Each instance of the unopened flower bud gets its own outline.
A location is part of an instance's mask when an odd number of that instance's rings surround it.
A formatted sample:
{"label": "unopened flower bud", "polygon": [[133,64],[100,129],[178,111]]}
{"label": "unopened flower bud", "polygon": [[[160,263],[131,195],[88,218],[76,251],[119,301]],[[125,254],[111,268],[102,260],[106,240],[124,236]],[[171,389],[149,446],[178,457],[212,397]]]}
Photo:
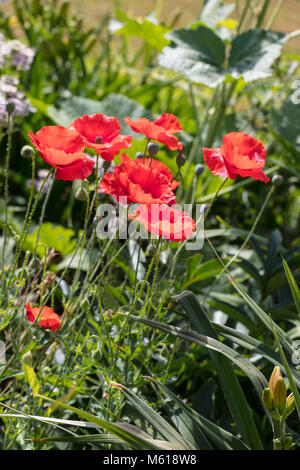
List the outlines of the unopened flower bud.
{"label": "unopened flower bud", "polygon": [[283,448],[284,450],[288,450],[292,448],[294,445],[293,439],[291,434],[286,434],[283,438],[282,440],[283,444]]}
{"label": "unopened flower bud", "polygon": [[279,174],[275,174],[272,178],[271,182],[272,182],[273,185],[277,186],[281,185],[281,184],[283,181],[283,176]]}
{"label": "unopened flower bud", "polygon": [[280,415],[282,415],[286,407],[286,403],[287,393],[286,386],[283,378],[279,377],[276,382],[274,387],[273,394],[273,399],[274,407],[279,410],[278,411]]}
{"label": "unopened flower bud", "polygon": [[145,156],[143,152],[137,152],[135,156],[136,158],[137,159],[146,157]]}
{"label": "unopened flower bud", "polygon": [[266,408],[270,411],[271,411],[274,409],[273,400],[273,394],[270,388],[265,388],[263,391],[262,396],[262,400]]}
{"label": "unopened flower bud", "polygon": [[152,142],[148,144],[147,149],[148,152],[151,157],[155,156],[158,153],[159,149],[159,145],[157,143],[153,142]]}
{"label": "unopened flower bud", "polygon": [[31,262],[30,264],[30,268],[35,270],[40,268],[41,264],[39,259],[35,257],[34,257]]}
{"label": "unopened flower bud", "polygon": [[15,108],[15,104],[12,102],[8,102],[6,105],[6,110],[9,115],[10,115],[14,112]]}
{"label": "unopened flower bud", "polygon": [[203,165],[199,164],[198,163],[195,167],[195,175],[198,179],[200,177],[205,170],[205,167]]}
{"label": "unopened flower bud", "polygon": [[83,201],[87,200],[88,196],[88,192],[86,188],[82,185],[78,188],[78,189],[75,194],[75,198],[78,200]]}
{"label": "unopened flower bud", "polygon": [[282,378],[282,374],[279,366],[275,366],[272,372],[271,376],[269,380],[269,387],[274,394],[274,387],[278,379],[278,378]]}
{"label": "unopened flower bud", "polygon": [[286,414],[287,416],[291,414],[294,411],[295,407],[295,401],[293,393],[291,393],[286,399]]}
{"label": "unopened flower bud", "polygon": [[113,162],[109,161],[104,161],[102,165],[102,167],[104,171],[105,174],[111,166],[111,163]]}
{"label": "unopened flower bud", "polygon": [[176,161],[176,165],[177,163],[178,168],[180,168],[186,163],[186,159],[185,155],[180,152],[177,156]]}
{"label": "unopened flower bud", "polygon": [[274,449],[277,450],[283,450],[283,444],[281,440],[281,439],[278,438],[273,440],[274,445]]}
{"label": "unopened flower bud", "polygon": [[29,159],[33,157],[34,153],[34,152],[31,146],[27,145],[24,145],[21,150],[21,152],[20,152],[22,157],[27,158]]}

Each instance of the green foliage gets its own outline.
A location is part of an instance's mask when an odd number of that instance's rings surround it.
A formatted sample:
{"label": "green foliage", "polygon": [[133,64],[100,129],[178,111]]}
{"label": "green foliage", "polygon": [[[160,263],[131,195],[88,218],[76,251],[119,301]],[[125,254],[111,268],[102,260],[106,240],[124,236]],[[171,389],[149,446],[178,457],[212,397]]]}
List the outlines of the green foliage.
{"label": "green foliage", "polygon": [[[227,2],[207,0],[194,15],[193,24],[178,26],[179,15],[164,20],[158,12],[140,20],[120,10],[103,16],[97,27],[91,27],[71,2],[16,0],[12,4],[16,30],[2,5],[0,32],[12,39],[17,31],[20,39],[36,50],[31,70],[18,70],[20,86],[36,110],[24,118],[15,116],[11,134],[1,121],[0,204],[0,449],[64,450],[68,449],[227,450],[271,449],[276,432],[261,398],[274,366],[281,367],[286,387],[294,393],[296,410],[287,419],[287,429],[299,449],[300,328],[299,147],[299,107],[296,103],[300,61],[296,54],[281,52],[291,35],[271,30],[276,10],[262,0],[253,11],[252,2]],[[41,190],[41,172],[50,166],[35,153],[33,160],[20,157],[22,145],[29,145],[28,132],[49,125],[69,126],[79,116],[98,113],[118,118],[122,134],[134,135],[131,148],[125,151],[132,158],[147,147],[148,140],[125,125],[124,117],[154,119],[167,112],[177,115],[183,129],[179,136],[184,145],[186,163],[178,172],[176,154],[162,145],[154,158],[166,164],[179,184],[175,194],[178,204],[190,203],[193,217],[198,205],[207,204],[202,247],[188,250],[186,242],[177,243],[164,240],[104,239],[97,236],[97,208],[113,200],[97,191],[98,179],[93,172],[84,184],[88,198],[82,202],[74,198],[80,183],[54,179],[45,196]],[[220,147],[224,134],[235,131],[246,132],[263,141],[267,151],[265,172],[272,180],[269,184],[242,177],[224,182],[210,172],[203,160],[202,147]],[[28,320],[24,306],[28,302],[34,307],[50,306],[61,318],[61,327],[54,332]],[[194,174],[197,163],[205,167],[201,175]]]}
{"label": "green foliage", "polygon": [[275,31],[251,30],[236,36],[232,41],[227,64],[225,49],[225,43],[215,32],[205,26],[199,26],[195,29],[180,29],[172,32],[170,36],[172,40],[171,45],[166,47],[159,58],[160,65],[182,73],[192,82],[206,85],[214,88],[225,81],[243,79],[246,83],[272,75],[271,66],[279,56],[283,45],[288,39],[287,35]]}

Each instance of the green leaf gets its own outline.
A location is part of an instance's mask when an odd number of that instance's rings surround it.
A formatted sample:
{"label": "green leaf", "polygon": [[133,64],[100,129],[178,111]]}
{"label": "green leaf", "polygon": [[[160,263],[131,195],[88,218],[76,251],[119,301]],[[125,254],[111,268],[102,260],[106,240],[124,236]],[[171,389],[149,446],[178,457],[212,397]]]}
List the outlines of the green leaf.
{"label": "green leaf", "polygon": [[238,35],[233,39],[229,56],[228,65],[226,65],[225,42],[211,30],[203,26],[194,29],[181,29],[173,31],[169,36],[172,41],[170,45],[164,48],[159,58],[160,65],[170,68],[185,75],[190,81],[206,85],[213,88],[229,79],[237,80],[242,78],[246,83],[272,75],[272,64],[280,55],[282,48],[289,36],[279,32],[254,29]]}
{"label": "green leaf", "polygon": [[222,268],[217,260],[213,259],[207,261],[200,266],[187,282],[183,285],[182,289],[186,289],[189,286],[197,282],[211,278],[215,276],[221,272]]}
{"label": "green leaf", "polygon": [[291,371],[289,365],[287,361],[282,347],[277,333],[275,328],[273,326],[273,332],[282,360],[283,363],[285,368],[285,371],[288,377],[290,386],[294,396],[297,411],[299,419],[300,419],[300,395],[296,385]]}
{"label": "green leaf", "polygon": [[288,38],[288,36],[280,32],[272,31],[266,31],[258,29],[254,29],[236,36],[233,40],[229,58],[229,67],[226,73],[235,79],[243,78],[245,82],[250,82],[254,80],[265,78],[273,74],[271,67],[275,60],[280,56],[281,50]]}
{"label": "green leaf", "polygon": [[[282,363],[279,354],[269,347],[262,342],[248,335],[237,330],[221,324],[213,322],[214,327],[226,338],[232,342],[239,345],[243,348],[247,348],[252,353],[261,355],[265,359],[266,359],[276,366],[278,365],[284,370],[285,368]],[[294,368],[292,371],[294,379],[300,387],[300,372]]]}
{"label": "green leaf", "polygon": [[[271,118],[272,126],[279,137],[283,139],[292,145],[295,149],[300,150],[300,142],[299,138],[300,134],[300,104],[294,104],[290,99],[283,104],[279,109],[275,109],[275,108],[271,110]],[[300,96],[298,91],[297,97]]]}
{"label": "green leaf", "polygon": [[267,382],[265,378],[250,361],[246,359],[233,349],[211,337],[200,334],[194,331],[184,329],[156,321],[125,314],[118,312],[122,315],[127,316],[130,320],[139,322],[173,335],[198,344],[210,350],[218,352],[227,357],[239,367],[249,378],[252,382],[260,399],[263,388],[267,387]]}
{"label": "green leaf", "polygon": [[[231,276],[228,276],[229,280],[233,286],[239,294],[246,302],[252,310],[267,328],[268,330],[272,332],[272,327],[269,316],[265,313],[263,309],[247,294]],[[279,336],[282,343],[289,354],[293,354],[292,342],[288,335],[284,330],[277,325],[275,325],[276,330]]]}
{"label": "green leaf", "polygon": [[[207,445],[207,443],[212,442],[217,450],[249,450],[249,448],[238,438],[205,418],[199,414],[175,395],[165,386],[157,380],[152,379],[162,392],[167,399],[164,402],[165,407],[169,413],[170,417],[182,434],[187,436],[189,440],[197,445],[204,450],[203,444]],[[204,441],[203,441],[203,436],[210,441]]]}
{"label": "green leaf", "polygon": [[[78,96],[74,96],[64,101],[60,109],[51,106],[47,107],[47,115],[57,124],[67,127],[77,118],[83,115],[99,113],[111,116],[115,116],[121,123],[121,132],[127,134],[133,135],[133,130],[123,122],[124,117],[128,116],[135,120],[141,117],[152,118],[152,113],[137,102],[121,94],[112,93],[108,95],[102,100],[98,101]],[[45,106],[41,106],[40,110],[45,112]]]}
{"label": "green leaf", "polygon": [[[55,251],[60,252],[63,256],[73,251],[76,246],[75,233],[72,229],[66,228],[60,225],[56,226],[49,222],[45,222],[41,226],[39,238],[39,243],[44,245],[49,248],[53,248]],[[38,231],[36,228],[32,234],[28,235],[24,244],[24,248],[30,251],[34,251],[35,244]],[[42,258],[45,254],[45,248],[42,246],[37,246],[37,254]]]}
{"label": "green leaf", "polygon": [[60,401],[54,400],[48,397],[37,395],[39,397],[65,409],[69,410],[92,423],[96,424],[97,426],[118,437],[132,448],[142,450],[160,449],[171,450],[172,448],[172,444],[164,441],[158,441],[153,439],[137,427],[127,423],[112,423],[104,420],[87,412],[83,411],[78,408],[68,405]]}
{"label": "green leaf", "polygon": [[23,355],[22,360],[22,365],[26,379],[32,390],[33,394],[37,394],[39,391],[39,382],[35,373],[32,362],[32,355],[31,351],[30,351]]}
{"label": "green leaf", "polygon": [[283,258],[282,260],[283,266],[285,271],[288,282],[293,296],[298,313],[300,316],[300,291],[297,285],[294,277],[287,263]]}
{"label": "green leaf", "polygon": [[190,81],[203,84],[210,87],[214,87],[223,82],[225,77],[222,71],[225,59],[225,44],[212,30],[200,25],[197,29],[180,29],[174,31],[168,35],[172,41],[170,45],[164,48],[159,58],[159,64],[164,67],[170,68],[185,75]]}
{"label": "green leaf", "polygon": [[154,23],[145,18],[143,18],[140,20],[133,19],[129,17],[123,12],[117,9],[116,14],[117,19],[125,23],[121,28],[114,31],[116,33],[121,34],[125,36],[134,36],[142,38],[143,40],[153,48],[160,51],[167,45],[171,42],[163,36],[169,31],[169,29],[159,24]]}
{"label": "green leaf", "polygon": [[[214,351],[210,351],[210,355],[217,370],[219,380],[232,415],[244,440],[253,448],[259,449],[263,448],[253,417],[252,412],[247,402],[241,387],[229,359]],[[218,336],[215,330],[193,292],[186,291],[178,295],[176,299],[182,306],[189,317],[193,325],[199,333],[208,335],[218,341]]]}
{"label": "green leaf", "polygon": [[121,391],[128,400],[145,418],[157,431],[161,436],[170,442],[179,449],[193,449],[193,446],[187,442],[185,442],[179,433],[163,418],[156,412],[143,400],[126,388],[122,386]]}

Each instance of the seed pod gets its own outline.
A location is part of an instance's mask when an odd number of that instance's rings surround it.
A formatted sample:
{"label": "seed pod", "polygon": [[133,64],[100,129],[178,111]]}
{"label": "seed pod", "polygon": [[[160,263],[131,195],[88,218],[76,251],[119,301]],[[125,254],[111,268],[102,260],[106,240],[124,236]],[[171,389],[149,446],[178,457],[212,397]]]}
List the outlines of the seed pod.
{"label": "seed pod", "polygon": [[273,185],[278,186],[282,184],[283,180],[283,176],[279,174],[277,174],[273,176],[271,181]]}
{"label": "seed pod", "polygon": [[199,164],[198,163],[195,167],[195,175],[198,179],[200,177],[205,170],[205,167],[203,165]]}
{"label": "seed pod", "polygon": [[15,104],[12,102],[8,102],[6,105],[6,110],[9,115],[10,115],[14,112],[15,108]]}
{"label": "seed pod", "polygon": [[147,149],[148,152],[151,157],[155,156],[158,153],[159,149],[159,145],[157,143],[153,142],[152,142],[148,144]]}
{"label": "seed pod", "polygon": [[137,152],[135,156],[137,158],[135,159],[144,158],[145,157],[143,152]]}
{"label": "seed pod", "polygon": [[24,145],[21,150],[21,152],[20,152],[22,157],[30,159],[31,158],[34,156],[34,152],[31,146],[27,145]]}
{"label": "seed pod", "polygon": [[106,173],[110,167],[112,162],[110,161],[104,161],[102,165],[102,167],[104,171],[104,173]]}
{"label": "seed pod", "polygon": [[179,169],[180,168],[186,163],[186,156],[180,152],[177,156],[176,161],[176,163]]}
{"label": "seed pod", "polygon": [[88,196],[88,193],[86,189],[82,184],[78,189],[75,194],[75,198],[78,200],[83,201],[87,200]]}

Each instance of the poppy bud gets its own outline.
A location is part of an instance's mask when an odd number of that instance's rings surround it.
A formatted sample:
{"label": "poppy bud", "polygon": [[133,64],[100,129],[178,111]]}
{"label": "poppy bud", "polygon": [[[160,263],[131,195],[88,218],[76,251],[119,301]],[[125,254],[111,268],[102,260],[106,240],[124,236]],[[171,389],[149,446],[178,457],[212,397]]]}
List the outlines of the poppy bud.
{"label": "poppy bud", "polygon": [[15,104],[12,102],[8,102],[6,105],[6,110],[9,115],[10,115],[14,112],[15,108]]}
{"label": "poppy bud", "polygon": [[198,179],[200,177],[205,170],[205,167],[203,165],[199,164],[198,163],[195,167],[195,175]]}
{"label": "poppy bud", "polygon": [[22,157],[30,159],[31,158],[34,156],[34,152],[31,146],[27,145],[24,145],[21,150],[21,152],[20,152]]}
{"label": "poppy bud", "polygon": [[148,152],[151,157],[155,156],[158,153],[159,149],[159,145],[157,143],[153,142],[152,142],[148,144],[147,149]]}
{"label": "poppy bud", "polygon": [[185,155],[180,152],[177,156],[176,161],[176,165],[177,163],[178,168],[180,168],[186,163],[186,159]]}
{"label": "poppy bud", "polygon": [[143,152],[137,152],[135,156],[136,158],[137,159],[146,157],[145,156]]}
{"label": "poppy bud", "polygon": [[278,409],[280,415],[282,415],[286,407],[286,398],[287,392],[285,383],[283,378],[279,377],[276,382],[274,387],[273,394],[273,399],[274,407]]}
{"label": "poppy bud", "polygon": [[110,161],[104,161],[102,165],[102,167],[104,171],[104,173],[106,173],[110,167],[112,162]]}
{"label": "poppy bud", "polygon": [[88,196],[88,193],[86,189],[82,184],[78,189],[75,194],[75,198],[78,200],[83,201],[87,200]]}
{"label": "poppy bud", "polygon": [[30,268],[36,270],[34,269],[39,269],[41,265],[41,264],[39,259],[34,257],[31,262],[30,264]]}
{"label": "poppy bud", "polygon": [[273,400],[273,394],[270,388],[265,388],[263,391],[262,396],[262,400],[266,408],[270,411],[271,411],[274,409]]}
{"label": "poppy bud", "polygon": [[272,182],[273,185],[277,186],[281,185],[281,184],[283,181],[283,176],[279,174],[275,174],[272,178],[271,182]]}
{"label": "poppy bud", "polygon": [[206,214],[209,208],[210,207],[206,204],[203,204],[201,207],[201,212],[204,216]]}

